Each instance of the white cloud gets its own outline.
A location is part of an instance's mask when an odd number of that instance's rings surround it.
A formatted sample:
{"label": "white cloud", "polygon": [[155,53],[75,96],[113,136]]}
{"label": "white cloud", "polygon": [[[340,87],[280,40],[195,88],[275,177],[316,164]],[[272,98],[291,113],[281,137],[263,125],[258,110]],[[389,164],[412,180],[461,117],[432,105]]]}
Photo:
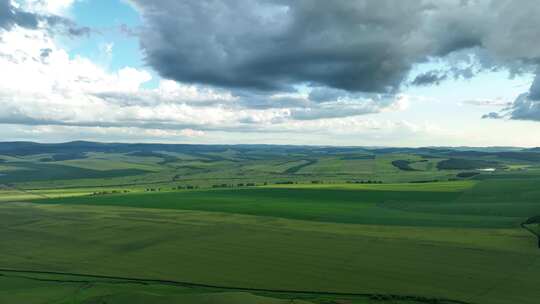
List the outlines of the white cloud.
{"label": "white cloud", "polygon": [[[263,130],[270,125],[280,125],[293,120],[314,120],[328,118],[353,116],[384,111],[400,111],[406,103],[406,99],[399,95],[397,99],[365,96],[348,96],[322,102],[310,100],[306,93],[234,96],[229,91],[202,86],[183,84],[169,80],[161,80],[156,89],[146,89],[141,86],[152,79],[151,73],[143,69],[128,67],[112,72],[81,56],[72,56],[57,45],[48,32],[39,29],[33,30],[18,27],[2,34],[0,45],[0,64],[3,68],[0,78],[0,100],[4,109],[0,115],[0,122],[42,125],[58,125],[162,128],[166,130],[186,128],[204,130],[238,130],[244,128],[251,130]],[[253,106],[254,99],[259,99],[259,105]]]}
{"label": "white cloud", "polygon": [[497,99],[474,99],[462,101],[461,104],[471,105],[478,106],[479,106],[502,107],[511,105],[511,102],[506,101],[500,98],[495,98]]}
{"label": "white cloud", "polygon": [[[2,135],[16,136],[20,139],[33,138],[87,138],[99,140],[119,138],[136,140],[147,139],[161,139],[165,141],[179,141],[191,139],[206,138],[210,141],[218,139],[209,135],[224,132],[233,136],[252,136],[246,134],[279,134],[301,132],[309,133],[344,134],[372,133],[382,128],[397,130],[393,124],[383,124],[361,119],[360,115],[390,111],[402,111],[407,107],[409,96],[404,95],[392,96],[337,94],[334,99],[316,100],[309,95],[311,88],[304,88],[296,92],[233,95],[230,91],[206,86],[185,84],[170,80],[162,79],[155,88],[145,88],[145,84],[153,79],[151,73],[143,68],[126,67],[112,72],[84,57],[71,54],[60,46],[47,30],[14,27],[9,31],[0,32],[0,108],[0,123],[17,131],[12,133],[4,131]],[[54,14],[59,7],[68,8],[68,1],[64,5],[35,1],[31,4],[34,10],[48,10]],[[113,45],[104,46],[104,52],[112,51]]]}
{"label": "white cloud", "polygon": [[[214,109],[203,109],[196,112],[192,107],[181,104],[172,105],[160,104],[152,107],[141,105],[126,106],[109,102],[98,95],[111,92],[135,96],[140,93],[165,99],[201,99],[214,96],[208,92],[198,95],[199,91],[193,88],[164,82],[157,90],[142,90],[141,85],[151,79],[150,73],[144,70],[128,67],[112,73],[82,57],[76,56],[71,58],[67,52],[57,46],[49,35],[43,31],[17,28],[3,34],[0,44],[0,61],[3,71],[0,75],[0,100],[4,110],[0,114],[0,121],[7,122],[82,125],[86,124],[105,125],[115,125],[145,123],[196,124],[207,123],[219,116]],[[41,57],[44,48],[48,50],[46,58]]]}
{"label": "white cloud", "polygon": [[35,13],[43,14],[62,15],[66,15],[69,9],[73,4],[76,0],[22,0],[24,1],[19,0],[15,1],[21,9]]}
{"label": "white cloud", "polygon": [[[55,39],[65,31],[55,31],[54,37],[46,28],[49,24],[41,19],[43,23],[34,30],[22,28],[16,25],[0,33],[0,125],[0,137],[15,139],[59,139],[134,140],[228,142],[243,141],[285,143],[321,143],[399,145],[405,142],[419,144],[483,142],[492,129],[481,130],[476,124],[488,125],[496,122],[485,120],[470,123],[468,129],[460,125],[465,119],[457,116],[454,129],[449,124],[441,126],[432,122],[444,123],[444,118],[460,114],[442,112],[450,108],[434,98],[402,94],[359,93],[310,84],[292,85],[291,91],[263,93],[251,90],[225,89],[202,85],[196,85],[161,79],[155,87],[148,84],[152,79],[152,73],[145,68],[126,67],[110,72],[107,59],[102,65],[63,49]],[[511,107],[504,99],[469,99],[478,96],[464,94],[462,105],[506,107],[516,119],[539,120],[539,103],[534,94]],[[18,2],[20,9],[43,15],[69,16],[70,7],[76,0],[53,1],[31,0]],[[121,55],[111,42],[101,45],[102,56]],[[506,142],[496,134],[488,142],[500,144]],[[424,114],[434,121],[418,122]],[[492,117],[503,118],[508,117],[494,111]],[[532,85],[531,93],[537,92],[540,85]],[[522,55],[527,57],[530,50],[523,47]],[[467,107],[467,110],[483,111],[482,108]],[[461,134],[450,130],[465,129]],[[500,49],[499,56],[503,57],[505,49]],[[60,26],[75,27],[75,23]],[[400,116],[402,111],[407,113],[405,117]],[[524,131],[530,133],[530,126]],[[518,141],[518,135],[511,139]]]}

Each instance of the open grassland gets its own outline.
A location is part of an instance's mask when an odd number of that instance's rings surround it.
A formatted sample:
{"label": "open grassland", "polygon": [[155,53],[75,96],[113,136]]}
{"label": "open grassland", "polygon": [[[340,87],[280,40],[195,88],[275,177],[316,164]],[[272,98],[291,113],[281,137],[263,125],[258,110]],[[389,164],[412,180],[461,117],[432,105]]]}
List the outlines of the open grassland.
{"label": "open grassland", "polygon": [[[447,183],[388,185],[322,185],[285,185],[253,188],[204,190],[154,193],[140,193],[101,196],[69,197],[53,199],[44,199],[35,201],[44,204],[82,204],[146,208],[211,211],[252,215],[257,215],[326,222],[387,225],[461,227],[491,227],[504,228],[517,226],[523,218],[532,212],[540,211],[540,205],[531,201],[540,194],[534,186],[538,183],[531,182],[527,192],[524,187],[522,195],[531,196],[531,200],[520,201],[518,205],[511,201],[501,201],[498,196],[492,197],[493,209],[491,204],[480,204],[474,199],[475,195],[491,195],[492,188],[498,186],[485,186],[481,183],[471,182],[447,182]],[[505,181],[490,181],[484,183],[492,183],[506,185]]]}
{"label": "open grassland", "polygon": [[[111,206],[53,205],[18,203],[4,203],[0,205],[2,249],[0,255],[4,268],[30,270],[39,270],[178,281],[229,287],[298,291],[352,293],[375,295],[395,295],[458,300],[471,303],[535,303],[540,294],[537,284],[537,276],[540,270],[540,256],[532,238],[517,228],[423,227],[348,224],[213,212],[153,209]],[[15,297],[8,284],[0,286],[0,295]],[[141,288],[135,287],[126,293],[135,297]],[[355,303],[368,303],[369,297],[363,297]],[[121,298],[124,289],[118,289],[115,296]],[[2,279],[10,281],[10,275],[4,273]]]}
{"label": "open grassland", "polygon": [[[19,303],[34,304],[43,303],[44,298],[50,299],[49,303],[56,303],[60,304],[69,303],[99,304],[104,303],[135,304],[181,304],[185,303],[196,304],[214,303],[219,304],[235,304],[239,303],[252,304],[282,304],[291,303],[290,299],[257,295],[245,292],[221,290],[209,291],[204,289],[188,288],[147,283],[124,280],[98,279],[90,277],[77,276],[40,275],[24,273],[1,273],[0,284],[3,288],[0,291],[0,303]],[[293,302],[298,304],[315,303],[298,299]],[[370,303],[365,300],[357,303]],[[1,292],[4,288],[10,292]]]}
{"label": "open grassland", "polygon": [[[533,151],[466,151],[442,149],[377,149],[279,146],[191,146],[96,144],[83,142],[60,145],[22,145],[17,149],[0,144],[0,253],[0,303],[100,304],[105,303],[234,303],[391,304],[466,304],[537,303],[539,298],[540,251],[535,238],[519,226],[526,218],[540,214],[540,153]],[[494,172],[481,171],[491,165]]]}
{"label": "open grassland", "polygon": [[39,273],[31,271],[21,271],[1,270],[0,275],[0,285],[10,292],[3,292],[0,288],[0,301],[9,303],[23,301],[27,304],[42,303],[44,298],[50,299],[49,303],[67,304],[72,303],[97,304],[109,303],[130,304],[182,304],[186,303],[195,304],[301,304],[318,304],[339,303],[362,304],[386,303],[401,304],[420,304],[424,303],[459,304],[464,302],[458,301],[411,296],[368,294],[323,293],[300,291],[276,291],[229,287],[212,287],[174,281],[155,280],[78,274],[44,273]]}
{"label": "open grassland", "polygon": [[406,183],[384,184],[300,184],[270,185],[265,188],[305,189],[325,189],[348,190],[358,190],[381,191],[402,191],[425,192],[460,192],[469,189],[478,183],[475,181],[470,180],[468,181],[456,181],[448,182],[426,183]]}
{"label": "open grassland", "polygon": [[[529,160],[529,154],[517,154],[520,159],[506,158],[502,159],[496,155],[458,155],[432,151],[430,155],[408,152],[383,153],[365,150],[342,152],[338,150],[319,151],[315,148],[299,148],[293,152],[265,150],[260,148],[229,148],[218,151],[192,151],[185,147],[186,151],[102,151],[49,153],[0,155],[0,184],[13,184],[20,188],[28,189],[129,186],[159,183],[166,184],[197,185],[201,187],[210,187],[217,184],[237,185],[242,183],[273,184],[286,182],[303,183],[330,183],[361,182],[394,183],[463,180],[475,175],[474,179],[521,177],[525,175],[540,177],[538,162]],[[497,169],[495,173],[478,171],[487,164]],[[450,161],[456,166],[440,166],[441,162]],[[469,175],[460,175],[465,169]]]}
{"label": "open grassland", "polygon": [[[38,265],[33,265],[31,269],[42,269],[52,265],[55,271],[126,275],[194,282],[213,285],[269,289],[323,291],[380,295],[406,295],[457,300],[473,303],[534,303],[538,293],[535,277],[540,269],[540,256],[533,238],[517,226],[529,213],[540,212],[538,181],[529,179],[449,182],[445,183],[362,185],[283,185],[255,188],[204,190],[77,197],[42,200],[23,208],[32,210],[31,214],[48,220],[21,219],[28,233],[52,229],[52,240],[67,238],[58,231],[67,226],[75,228],[69,232],[82,237],[80,243],[69,241],[60,253],[52,244],[35,244],[41,248],[51,247],[51,257],[40,256]],[[96,243],[96,251],[73,253],[83,242]],[[18,268],[35,262],[29,257],[19,256],[20,261],[11,267]],[[24,206],[7,204],[4,210],[14,212]],[[153,259],[159,252],[159,259]]]}

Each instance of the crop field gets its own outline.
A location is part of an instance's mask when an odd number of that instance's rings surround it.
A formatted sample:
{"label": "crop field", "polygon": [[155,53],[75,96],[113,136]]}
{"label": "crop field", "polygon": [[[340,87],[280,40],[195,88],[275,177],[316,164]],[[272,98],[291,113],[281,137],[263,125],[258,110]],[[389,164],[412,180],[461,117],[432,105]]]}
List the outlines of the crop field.
{"label": "crop field", "polygon": [[[424,184],[416,185],[417,190],[410,188],[400,192],[399,185],[395,185],[396,189],[392,189],[392,185],[384,185],[385,191],[377,189],[378,185],[363,187],[346,186],[342,189],[326,187],[320,189],[316,186],[304,187],[257,187],[249,189],[201,190],[177,192],[147,193],[136,193],[129,195],[120,195],[72,197],[39,200],[35,202],[46,204],[83,204],[120,206],[144,208],[194,210],[277,217],[326,222],[366,224],[433,226],[455,226],[464,225],[474,227],[508,227],[519,223],[519,219],[507,215],[518,216],[529,211],[540,211],[540,204],[523,203],[518,206],[498,203],[494,211],[501,210],[499,216],[482,215],[482,206],[475,203],[460,202],[464,192],[455,190],[468,186],[461,182],[457,182],[456,189],[452,189],[452,182],[439,185],[444,191],[440,189],[432,190]],[[428,212],[416,212],[415,208],[433,208]],[[449,215],[454,208],[460,217]]]}
{"label": "crop field", "polygon": [[540,214],[540,164],[530,152],[476,152],[425,150],[374,150],[347,148],[327,151],[322,148],[277,147],[196,147],[94,146],[67,144],[59,152],[47,146],[34,150],[0,148],[1,159],[0,206],[0,303],[97,303],[296,303],[327,304],[366,303],[431,304],[468,303],[472,304],[537,303],[539,298],[540,253],[536,237],[519,226],[526,219]]}

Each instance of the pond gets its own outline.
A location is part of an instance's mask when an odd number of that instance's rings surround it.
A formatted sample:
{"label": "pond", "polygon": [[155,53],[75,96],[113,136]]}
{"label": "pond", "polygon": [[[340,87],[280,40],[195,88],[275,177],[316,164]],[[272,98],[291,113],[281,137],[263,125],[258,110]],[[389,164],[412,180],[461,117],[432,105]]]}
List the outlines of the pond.
{"label": "pond", "polygon": [[485,168],[483,169],[478,169],[479,171],[488,172],[493,172],[497,170],[494,168]]}

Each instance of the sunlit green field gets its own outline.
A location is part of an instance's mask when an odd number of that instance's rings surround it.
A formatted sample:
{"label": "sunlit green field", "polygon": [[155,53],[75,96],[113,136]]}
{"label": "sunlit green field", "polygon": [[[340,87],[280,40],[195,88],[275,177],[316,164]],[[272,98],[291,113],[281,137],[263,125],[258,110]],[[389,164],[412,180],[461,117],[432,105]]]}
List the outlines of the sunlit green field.
{"label": "sunlit green field", "polygon": [[[318,186],[287,186],[217,190],[205,190],[153,193],[137,193],[125,195],[111,195],[96,197],[90,196],[37,200],[44,204],[79,204],[104,205],[145,208],[213,211],[240,214],[257,215],[326,222],[365,224],[420,226],[463,227],[494,227],[503,228],[516,226],[520,221],[520,216],[526,216],[529,212],[536,211],[540,212],[540,205],[526,201],[517,206],[501,201],[492,206],[471,201],[467,199],[483,189],[483,186],[470,182],[450,182],[441,184],[371,185]],[[451,213],[459,214],[458,218]],[[505,182],[497,182],[503,186]]]}
{"label": "sunlit green field", "polygon": [[[3,239],[10,245],[1,250],[5,268],[29,270],[41,270],[180,281],[221,286],[278,290],[418,296],[428,298],[451,299],[474,303],[534,303],[533,299],[540,295],[535,278],[540,270],[539,255],[534,238],[517,227],[525,212],[540,211],[540,204],[532,203],[538,194],[534,182],[520,182],[520,194],[511,203],[498,196],[493,211],[488,200],[495,198],[493,191],[505,192],[504,185],[513,185],[504,181],[487,181],[432,184],[380,185],[286,186],[223,190],[203,190],[73,197],[35,200],[31,203],[6,203],[1,206]],[[359,301],[368,301],[367,297],[357,297]],[[518,287],[521,293],[512,293]],[[427,206],[432,209],[419,211]]]}
{"label": "sunlit green field", "polygon": [[540,179],[534,162],[485,157],[451,162],[457,166],[482,165],[495,159],[501,163],[495,173],[480,173],[461,178],[455,175],[463,171],[436,168],[444,158],[424,157],[410,153],[321,155],[304,154],[297,152],[280,155],[226,150],[222,152],[89,153],[83,158],[52,160],[55,154],[47,154],[0,157],[0,233],[0,303],[274,303],[490,303],[536,303],[540,295],[537,278],[540,273],[540,254],[535,237],[518,226],[527,218],[540,214]]}

